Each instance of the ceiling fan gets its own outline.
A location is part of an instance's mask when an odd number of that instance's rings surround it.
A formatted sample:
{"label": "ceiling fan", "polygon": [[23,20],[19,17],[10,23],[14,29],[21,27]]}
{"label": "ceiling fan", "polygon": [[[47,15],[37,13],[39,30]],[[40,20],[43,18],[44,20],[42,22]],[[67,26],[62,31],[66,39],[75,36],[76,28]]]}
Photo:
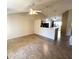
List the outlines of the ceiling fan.
{"label": "ceiling fan", "polygon": [[37,10],[30,9],[29,14],[32,15],[36,15],[41,12],[43,11]]}

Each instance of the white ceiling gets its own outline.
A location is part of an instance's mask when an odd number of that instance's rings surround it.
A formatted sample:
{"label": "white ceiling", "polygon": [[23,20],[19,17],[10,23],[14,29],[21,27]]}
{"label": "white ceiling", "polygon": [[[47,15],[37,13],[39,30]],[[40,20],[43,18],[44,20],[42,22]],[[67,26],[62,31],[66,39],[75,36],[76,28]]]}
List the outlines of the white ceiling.
{"label": "white ceiling", "polygon": [[53,15],[57,15],[61,14],[66,11],[70,9],[72,9],[72,0],[8,0],[7,3],[7,9],[8,13],[17,13],[28,12],[30,8],[37,9],[37,10],[41,10],[44,15],[49,15],[49,16]]}

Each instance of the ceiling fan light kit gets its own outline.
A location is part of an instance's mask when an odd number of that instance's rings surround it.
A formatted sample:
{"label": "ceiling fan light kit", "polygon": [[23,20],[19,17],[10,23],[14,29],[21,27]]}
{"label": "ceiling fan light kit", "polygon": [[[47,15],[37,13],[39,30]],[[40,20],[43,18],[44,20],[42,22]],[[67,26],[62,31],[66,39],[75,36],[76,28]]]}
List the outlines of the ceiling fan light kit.
{"label": "ceiling fan light kit", "polygon": [[40,12],[42,11],[36,10],[30,9],[29,15],[30,14],[31,15],[35,15],[33,14],[37,15],[39,11]]}

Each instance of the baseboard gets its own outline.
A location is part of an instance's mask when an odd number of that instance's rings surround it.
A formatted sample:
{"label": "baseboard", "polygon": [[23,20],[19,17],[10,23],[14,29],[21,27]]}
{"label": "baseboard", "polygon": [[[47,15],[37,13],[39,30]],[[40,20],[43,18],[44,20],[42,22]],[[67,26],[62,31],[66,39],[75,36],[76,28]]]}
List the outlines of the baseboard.
{"label": "baseboard", "polygon": [[53,40],[55,40],[41,35],[40,34],[32,33],[31,34],[19,36],[18,37],[8,38],[8,40],[19,38],[32,35],[36,35],[42,38]]}
{"label": "baseboard", "polygon": [[18,38],[22,37],[27,36],[33,35],[35,33],[29,33],[31,34],[27,34],[14,37],[8,38],[6,39],[8,40]]}

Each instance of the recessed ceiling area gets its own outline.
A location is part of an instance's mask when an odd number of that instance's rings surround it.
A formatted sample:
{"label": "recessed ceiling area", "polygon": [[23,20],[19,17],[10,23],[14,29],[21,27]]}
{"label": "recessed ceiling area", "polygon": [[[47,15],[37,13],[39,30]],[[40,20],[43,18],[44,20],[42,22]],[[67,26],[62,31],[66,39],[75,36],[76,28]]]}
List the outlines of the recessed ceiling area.
{"label": "recessed ceiling area", "polygon": [[7,3],[7,10],[8,14],[15,13],[23,13],[21,12],[25,13],[23,12],[29,12],[29,9],[33,8],[32,9],[40,10],[43,12],[41,13],[47,16],[58,15],[59,15],[68,10],[72,9],[72,0],[8,0]]}

